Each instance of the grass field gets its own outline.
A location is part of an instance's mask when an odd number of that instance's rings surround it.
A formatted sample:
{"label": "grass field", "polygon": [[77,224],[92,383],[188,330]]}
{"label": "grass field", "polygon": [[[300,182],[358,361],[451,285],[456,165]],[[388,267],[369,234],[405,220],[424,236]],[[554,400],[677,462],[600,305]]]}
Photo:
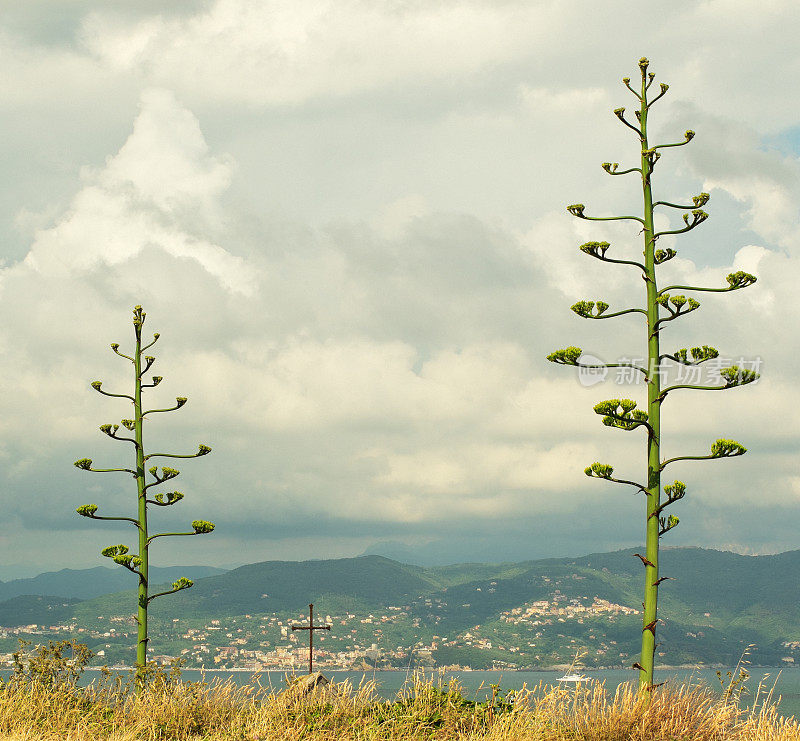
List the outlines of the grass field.
{"label": "grass field", "polygon": [[620,741],[629,739],[639,741],[798,741],[800,726],[779,717],[769,691],[762,690],[754,709],[742,710],[735,679],[722,696],[706,688],[664,685],[653,690],[651,702],[626,684],[611,696],[599,682],[587,686],[525,689],[513,695],[494,687],[494,697],[480,703],[466,699],[458,686],[416,677],[394,701],[378,699],[372,681],[355,688],[346,684],[331,686],[305,694],[291,688],[283,693],[256,686],[237,686],[230,682],[195,683],[182,681],[178,672],[156,671],[139,697],[111,673],[89,688],[80,688],[68,677],[23,675],[0,686],[0,738],[30,741],[51,741],[217,740],[260,741],[275,739],[319,741],[368,739],[403,740],[420,739],[508,741]]}

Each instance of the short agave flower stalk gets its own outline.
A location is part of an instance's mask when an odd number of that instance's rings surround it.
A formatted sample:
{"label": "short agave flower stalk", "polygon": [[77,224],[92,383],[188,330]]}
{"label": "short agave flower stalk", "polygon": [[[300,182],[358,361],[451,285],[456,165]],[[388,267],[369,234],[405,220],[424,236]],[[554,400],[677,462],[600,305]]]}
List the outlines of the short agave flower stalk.
{"label": "short agave flower stalk", "polygon": [[138,505],[137,517],[103,516],[97,514],[98,504],[87,504],[77,508],[77,513],[92,520],[128,521],[138,530],[138,554],[130,553],[126,545],[114,545],[104,548],[100,553],[138,576],[138,638],[136,655],[137,689],[142,689],[148,642],[148,606],[155,598],[187,589],[194,584],[190,579],[183,577],[174,582],[169,590],[150,595],[148,577],[150,545],[156,538],[205,534],[214,530],[214,524],[203,520],[193,520],[190,532],[169,532],[150,534],[148,530],[148,505],[163,507],[171,506],[184,499],[184,494],[178,491],[150,494],[151,489],[180,475],[178,470],[165,466],[151,466],[148,471],[153,480],[148,482],[145,471],[146,462],[155,458],[194,458],[207,455],[212,449],[201,443],[197,453],[185,455],[158,452],[145,454],[143,443],[143,424],[148,415],[177,410],[187,402],[186,397],[177,397],[175,407],[143,410],[142,389],[156,387],[162,380],[162,376],[152,376],[152,383],[143,383],[142,378],[156,360],[153,356],[142,354],[159,339],[159,334],[154,334],[152,342],[142,347],[142,327],[146,316],[140,305],[133,309],[133,321],[135,336],[135,349],[132,357],[120,352],[118,343],[110,344],[114,353],[130,361],[134,367],[134,395],[112,393],[102,390],[102,381],[94,381],[90,386],[105,396],[128,399],[133,404],[133,419],[121,419],[121,426],[133,433],[133,437],[117,435],[120,425],[105,424],[100,426],[100,430],[114,440],[132,443],[134,450],[135,468],[93,468],[93,460],[85,458],[75,462],[75,467],[94,472],[125,472],[131,474],[136,482]]}
{"label": "short agave flower stalk", "polygon": [[[585,319],[600,320],[635,313],[641,314],[645,325],[648,354],[647,367],[641,367],[631,362],[611,364],[580,364],[582,348],[568,347],[548,355],[550,362],[584,368],[630,367],[647,385],[647,411],[636,408],[638,403],[629,399],[613,399],[596,404],[593,411],[602,416],[603,425],[629,431],[640,429],[646,434],[647,456],[647,475],[644,484],[614,477],[612,465],[595,462],[584,470],[587,476],[632,486],[646,496],[646,553],[637,555],[645,568],[645,582],[641,657],[633,666],[638,672],[641,688],[652,689],[656,640],[658,587],[666,578],[659,575],[659,540],[676,526],[679,518],[664,511],[686,495],[686,485],[679,481],[663,486],[665,498],[661,499],[661,474],[668,465],[679,460],[714,459],[741,455],[747,451],[736,441],[720,439],[712,444],[709,455],[683,456],[661,461],[661,406],[668,393],[680,389],[720,390],[745,385],[756,380],[760,374],[734,366],[719,370],[724,385],[677,384],[661,388],[661,362],[667,360],[682,366],[698,366],[719,356],[717,349],[705,345],[664,354],[660,352],[660,332],[668,323],[697,310],[701,304],[695,299],[676,292],[731,291],[746,287],[757,281],[753,275],[740,271],[727,275],[727,286],[718,288],[672,285],[659,289],[656,278],[656,267],[674,258],[678,252],[672,249],[655,249],[660,236],[690,232],[709,217],[701,208],[711,199],[707,192],[694,196],[691,204],[677,204],[660,200],[653,202],[651,175],[663,149],[687,144],[695,135],[690,129],[685,132],[685,141],[651,146],[648,140],[647,121],[651,106],[667,92],[668,85],[661,83],[659,94],[648,101],[648,92],[656,75],[647,72],[648,59],[639,60],[642,84],[638,91],[631,87],[629,77],[622,81],[638,100],[640,108],[635,111],[638,127],[625,119],[623,107],[613,111],[622,123],[636,133],[641,143],[640,166],[618,171],[619,163],[603,163],[602,168],[612,176],[637,172],[641,177],[643,197],[643,215],[593,217],[585,214],[583,204],[570,205],[567,210],[577,218],[600,221],[629,220],[637,224],[644,241],[643,262],[609,257],[609,242],[588,242],[579,247],[584,253],[600,261],[632,266],[640,271],[646,287],[646,306],[608,312],[609,306],[605,301],[579,301],[570,308]],[[683,211],[684,228],[659,232],[654,230],[654,210],[658,206]]]}

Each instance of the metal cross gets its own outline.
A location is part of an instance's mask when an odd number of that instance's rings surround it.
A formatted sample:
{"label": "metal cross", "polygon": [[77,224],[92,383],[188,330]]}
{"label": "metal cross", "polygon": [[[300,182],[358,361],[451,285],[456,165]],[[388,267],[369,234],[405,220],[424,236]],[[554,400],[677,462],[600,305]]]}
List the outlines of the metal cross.
{"label": "metal cross", "polygon": [[313,604],[309,604],[309,623],[307,626],[297,625],[291,625],[291,631],[300,630],[309,630],[309,674],[313,674],[313,632],[316,630],[331,630],[331,625],[321,625],[315,626],[313,623]]}

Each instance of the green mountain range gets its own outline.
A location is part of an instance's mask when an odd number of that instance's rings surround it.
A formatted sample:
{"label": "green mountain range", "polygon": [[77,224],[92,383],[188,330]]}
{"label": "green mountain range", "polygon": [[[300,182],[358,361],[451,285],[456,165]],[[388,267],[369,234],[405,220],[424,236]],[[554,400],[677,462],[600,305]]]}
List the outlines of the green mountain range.
{"label": "green mountain range", "polygon": [[[462,564],[438,567],[412,566],[375,555],[333,560],[257,563],[197,579],[193,588],[155,601],[152,607],[153,645],[159,652],[174,654],[194,643],[184,636],[187,626],[199,630],[219,621],[203,641],[213,647],[234,641],[250,650],[264,650],[288,642],[279,625],[302,619],[310,602],[322,620],[329,616],[334,629],[320,637],[319,647],[339,651],[376,646],[384,661],[404,666],[415,658],[428,663],[486,666],[537,667],[566,663],[580,651],[587,666],[629,666],[637,657],[641,627],[641,601],[643,570],[634,548],[610,553],[502,564]],[[764,665],[790,665],[800,658],[800,550],[769,556],[749,556],[691,547],[662,549],[661,573],[675,579],[664,582],[660,590],[659,663],[732,666],[751,643],[751,662]],[[48,594],[16,597],[0,603],[0,624],[6,628],[16,625],[71,623],[103,638],[93,641],[108,648],[106,655],[127,651],[132,641],[108,636],[109,620],[129,620],[135,608],[135,592],[131,590],[84,599]],[[81,572],[70,572],[77,586]],[[87,582],[97,578],[88,569]]]}

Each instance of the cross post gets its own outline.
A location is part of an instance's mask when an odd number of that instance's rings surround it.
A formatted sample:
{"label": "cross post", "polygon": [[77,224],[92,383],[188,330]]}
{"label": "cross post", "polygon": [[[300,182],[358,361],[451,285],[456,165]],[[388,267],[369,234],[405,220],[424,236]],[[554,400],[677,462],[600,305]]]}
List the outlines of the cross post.
{"label": "cross post", "polygon": [[291,631],[300,630],[308,630],[309,634],[309,674],[313,674],[313,634],[315,630],[331,630],[331,625],[321,625],[315,626],[313,622],[313,604],[309,604],[309,624],[305,626],[301,625],[291,625]]}

